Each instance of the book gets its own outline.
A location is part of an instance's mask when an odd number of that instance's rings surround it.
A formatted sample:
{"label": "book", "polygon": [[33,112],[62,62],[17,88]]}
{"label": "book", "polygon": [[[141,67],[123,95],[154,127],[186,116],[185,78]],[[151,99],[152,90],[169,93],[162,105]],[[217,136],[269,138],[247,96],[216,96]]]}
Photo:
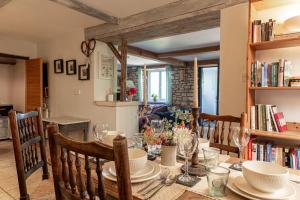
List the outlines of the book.
{"label": "book", "polygon": [[255,121],[256,115],[256,110],[255,106],[251,106],[250,115],[251,113],[251,119],[250,117],[251,125],[251,129],[256,129],[256,119]]}
{"label": "book", "polygon": [[265,110],[266,114],[266,131],[273,131],[271,120],[272,120],[271,117],[270,113],[271,105],[265,105],[266,112]]}
{"label": "book", "polygon": [[285,61],[284,59],[280,59],[279,61],[278,76],[278,82],[277,86],[279,87],[283,87],[284,77],[284,65]]}
{"label": "book", "polygon": [[261,23],[261,41],[266,41],[266,23]]}
{"label": "book", "polygon": [[272,64],[272,87],[277,87],[278,83],[278,69],[279,63],[277,62],[273,63]]}
{"label": "book", "polygon": [[278,132],[283,132],[287,130],[287,126],[286,122],[284,118],[284,116],[282,112],[278,112],[274,114],[274,118],[276,122],[278,130],[280,131]]}
{"label": "book", "polygon": [[253,39],[252,42],[255,43],[263,41],[261,39],[261,20],[254,20],[253,25],[252,31],[253,29],[252,36]]}
{"label": "book", "polygon": [[252,160],[257,160],[257,144],[256,144],[252,142],[252,150],[251,148],[252,152],[252,157],[251,155]]}

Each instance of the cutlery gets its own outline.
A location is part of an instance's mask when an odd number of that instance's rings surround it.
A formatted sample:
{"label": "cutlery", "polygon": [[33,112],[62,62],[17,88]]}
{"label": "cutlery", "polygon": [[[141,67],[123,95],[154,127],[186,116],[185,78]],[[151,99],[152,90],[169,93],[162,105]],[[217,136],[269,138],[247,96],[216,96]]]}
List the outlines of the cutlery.
{"label": "cutlery", "polygon": [[166,181],[170,173],[170,170],[167,168],[165,169],[161,172],[159,180],[160,180],[160,184],[153,186],[155,187],[149,187],[153,184],[158,180],[154,180],[152,181],[144,187],[137,192],[138,193],[143,194],[141,195],[146,195],[148,193],[152,191],[156,188],[162,183]]}
{"label": "cutlery", "polygon": [[176,176],[174,175],[170,175],[165,182],[166,183],[161,184],[157,187],[156,188],[147,198],[148,199],[149,199],[159,192],[164,186],[170,186],[174,183],[176,182]]}

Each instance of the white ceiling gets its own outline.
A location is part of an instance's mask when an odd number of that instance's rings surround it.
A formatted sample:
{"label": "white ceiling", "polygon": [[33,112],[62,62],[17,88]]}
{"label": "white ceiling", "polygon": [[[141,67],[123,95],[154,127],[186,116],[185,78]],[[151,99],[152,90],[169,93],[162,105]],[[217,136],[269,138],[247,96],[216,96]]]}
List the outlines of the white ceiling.
{"label": "white ceiling", "polygon": [[[130,44],[130,45],[150,51],[157,53],[161,53],[180,50],[197,48],[201,47],[205,47],[215,45],[220,43],[220,28],[214,28],[212,29],[204,30],[190,33],[161,38],[138,42]],[[218,59],[220,55],[219,50],[214,52],[210,52],[201,54],[183,56],[173,57],[182,61],[192,61],[196,56],[198,60]],[[139,63],[138,59],[135,59],[135,62]]]}
{"label": "white ceiling", "polygon": [[[103,23],[103,21],[80,13],[48,0],[12,0],[12,1],[0,9],[0,34],[13,37],[35,41],[45,40],[57,37],[61,35],[71,34],[75,31],[83,31],[83,28]],[[117,17],[124,17],[138,13],[156,7],[172,2],[177,1],[177,0],[120,0],[81,0],[81,1],[98,9],[104,11]]]}
{"label": "white ceiling", "polygon": [[127,64],[130,65],[139,66],[143,66],[144,64],[149,65],[154,65],[165,64],[165,63],[154,60],[143,58],[132,55],[128,55],[127,60]]}
{"label": "white ceiling", "polygon": [[159,53],[178,50],[187,49],[210,46],[216,44],[220,43],[220,28],[214,28],[212,29],[204,30],[190,33],[161,38],[144,41],[130,44],[130,45],[151,51]]}

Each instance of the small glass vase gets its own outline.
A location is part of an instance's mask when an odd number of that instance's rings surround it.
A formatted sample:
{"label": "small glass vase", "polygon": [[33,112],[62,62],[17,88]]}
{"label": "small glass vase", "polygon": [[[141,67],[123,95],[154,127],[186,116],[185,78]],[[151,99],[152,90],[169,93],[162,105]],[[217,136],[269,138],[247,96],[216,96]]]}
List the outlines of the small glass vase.
{"label": "small glass vase", "polygon": [[170,146],[162,145],[161,148],[161,164],[165,166],[175,166],[176,162],[176,156],[177,150],[177,146]]}

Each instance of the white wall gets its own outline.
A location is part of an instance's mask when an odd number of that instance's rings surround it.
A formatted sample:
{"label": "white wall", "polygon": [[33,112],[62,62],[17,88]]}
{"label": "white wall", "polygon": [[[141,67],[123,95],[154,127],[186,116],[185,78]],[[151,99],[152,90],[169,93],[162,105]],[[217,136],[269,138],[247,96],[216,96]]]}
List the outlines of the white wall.
{"label": "white wall", "polygon": [[221,11],[221,28],[220,57],[220,115],[228,114],[238,116],[245,111],[246,105],[246,74],[246,64],[248,29],[248,4],[244,3],[232,7],[226,8]]}
{"label": "white wall", "polygon": [[[16,65],[12,66],[13,65],[0,65],[0,104],[3,103],[13,104],[15,110],[21,111],[25,112],[25,62],[21,60],[18,60]],[[37,58],[37,45],[35,42],[22,40],[0,35],[0,52],[3,53],[19,55],[24,56],[28,56],[31,58]]]}
{"label": "white wall", "polygon": [[11,85],[10,87],[11,82],[11,78],[12,72],[11,74],[12,69],[10,65],[1,65],[0,63],[0,104],[7,104],[11,103],[11,99],[10,95]]}
{"label": "white wall", "polygon": [[[116,112],[112,111],[112,107],[101,107],[94,104],[94,65],[91,66],[90,74],[91,80],[87,81],[79,81],[77,75],[54,74],[53,61],[60,58],[64,59],[64,62],[69,59],[76,59],[78,65],[86,62],[85,58],[81,52],[80,47],[81,42],[84,40],[84,32],[82,31],[55,40],[49,41],[46,43],[40,43],[38,46],[38,55],[49,63],[49,78],[50,116],[54,117],[57,116],[74,116],[82,118],[90,119],[92,124],[97,122],[102,123],[108,123],[111,129],[116,129],[121,127],[116,127]],[[80,91],[79,95],[75,94]]]}

